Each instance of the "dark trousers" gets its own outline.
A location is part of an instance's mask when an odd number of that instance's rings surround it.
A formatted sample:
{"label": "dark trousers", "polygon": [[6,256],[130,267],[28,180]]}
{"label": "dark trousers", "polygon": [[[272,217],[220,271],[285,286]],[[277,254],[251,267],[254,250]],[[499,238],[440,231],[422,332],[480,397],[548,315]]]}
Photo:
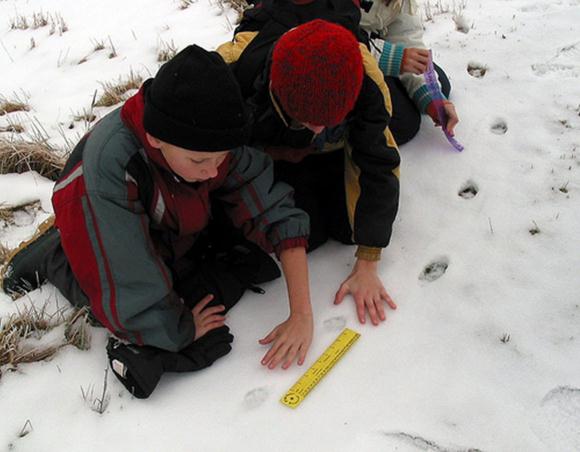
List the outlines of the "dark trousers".
{"label": "dark trousers", "polygon": [[275,179],[286,183],[294,188],[294,197],[296,206],[306,212],[310,218],[309,252],[316,249],[330,238],[346,244],[352,244],[352,230],[348,219],[344,181],[344,154],[342,150],[325,153],[310,155],[298,163],[292,163],[281,161],[275,161]]}
{"label": "dark trousers", "polygon": [[[421,122],[421,114],[414,102],[409,96],[401,81],[398,77],[384,77],[389,89],[392,103],[393,113],[389,126],[398,145],[402,145],[408,142],[418,133]],[[444,71],[440,67],[435,64],[434,67],[441,85],[443,94],[448,98],[451,90],[450,82]]]}

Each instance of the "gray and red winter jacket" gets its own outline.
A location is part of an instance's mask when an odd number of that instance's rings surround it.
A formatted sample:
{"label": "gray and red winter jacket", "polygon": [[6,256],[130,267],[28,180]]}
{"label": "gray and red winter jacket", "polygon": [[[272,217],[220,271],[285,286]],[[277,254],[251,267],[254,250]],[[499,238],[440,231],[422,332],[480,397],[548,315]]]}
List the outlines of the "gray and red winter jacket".
{"label": "gray and red winter jacket", "polygon": [[279,254],[283,249],[306,246],[309,226],[306,214],[293,206],[290,187],[273,183],[273,167],[270,159],[262,153],[247,147],[234,148],[219,168],[217,178],[198,183],[183,182],[171,172],[160,152],[148,145],[142,123],[146,83],[139,92],[118,109],[105,116],[76,146],[55,188],[52,200],[63,247],[77,281],[90,300],[92,312],[101,323],[116,335],[136,344],[152,345],[170,351],[177,351],[190,344],[195,334],[192,314],[173,290],[170,265],[187,251],[207,224],[210,216],[210,196],[220,202],[236,227],[240,228],[246,237],[267,251]]}

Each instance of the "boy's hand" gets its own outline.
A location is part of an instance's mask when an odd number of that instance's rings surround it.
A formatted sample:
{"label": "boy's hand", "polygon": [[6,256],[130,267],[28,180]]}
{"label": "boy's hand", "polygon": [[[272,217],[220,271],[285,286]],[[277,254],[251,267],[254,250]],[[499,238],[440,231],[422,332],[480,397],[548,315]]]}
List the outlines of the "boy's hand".
{"label": "boy's hand", "polygon": [[378,262],[358,259],[352,272],[346,280],[341,285],[335,297],[334,304],[340,304],[346,295],[350,293],[354,298],[358,317],[361,324],[366,323],[366,316],[367,312],[373,324],[377,325],[386,319],[384,307],[384,301],[393,311],[397,306],[388,294],[385,289],[377,274]]}
{"label": "boy's hand", "polygon": [[297,313],[291,315],[286,321],[276,327],[265,337],[259,340],[260,344],[265,345],[272,344],[271,348],[265,355],[261,361],[262,365],[266,366],[270,369],[274,369],[280,363],[282,363],[282,369],[288,369],[297,357],[298,366],[304,363],[306,355],[311,344],[313,333],[313,319],[311,313]]}
{"label": "boy's hand", "polygon": [[[459,120],[458,116],[455,109],[454,104],[450,101],[444,99],[443,104],[447,118],[447,123],[446,128],[450,135],[454,137],[454,127],[458,124]],[[427,113],[432,119],[436,126],[441,126],[438,116],[436,108],[434,102],[431,102],[427,108]]]}
{"label": "boy's hand", "polygon": [[418,75],[425,73],[427,69],[429,58],[429,50],[425,49],[415,48],[405,48],[403,52],[403,57],[401,65],[401,74],[406,73],[412,73]]}
{"label": "boy's hand", "polygon": [[208,293],[192,310],[195,328],[195,336],[194,340],[196,340],[203,336],[210,331],[225,325],[225,316],[218,314],[226,309],[223,305],[208,307],[206,306],[213,300],[214,296]]}

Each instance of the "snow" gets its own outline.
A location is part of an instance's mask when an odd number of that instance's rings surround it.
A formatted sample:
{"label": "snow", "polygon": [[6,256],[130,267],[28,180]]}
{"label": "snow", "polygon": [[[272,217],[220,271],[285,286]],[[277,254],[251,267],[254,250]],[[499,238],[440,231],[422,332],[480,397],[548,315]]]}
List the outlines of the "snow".
{"label": "snow", "polygon": [[[425,22],[427,43],[432,43],[435,59],[452,78],[452,97],[461,118],[456,137],[467,148],[462,154],[452,150],[439,130],[425,120],[419,136],[402,148],[401,202],[394,235],[381,264],[383,282],[400,307],[379,327],[358,324],[352,301],[333,306],[334,293],[352,266],[354,249],[332,243],[310,255],[311,287],[315,318],[315,338],[305,366],[269,371],[258,363],[266,350],[256,341],[288,315],[284,281],[265,284],[266,295],[247,294],[227,320],[236,338],[233,352],[204,371],[185,375],[166,375],[150,400],[134,400],[109,373],[110,404],[103,414],[95,413],[83,399],[80,388],[100,394],[107,362],[104,349],[107,338],[103,329],[93,329],[91,351],[65,347],[50,361],[19,366],[17,373],[3,369],[0,381],[0,450],[249,451],[459,451],[471,449],[490,451],[580,451],[580,73],[580,0],[466,0],[464,10],[453,12],[453,2],[431,2],[432,20]],[[193,42],[211,49],[230,38],[236,13],[207,0],[198,0],[182,11],[178,1],[163,0],[76,2],[70,0],[0,0],[0,96],[26,96],[33,111],[0,116],[0,126],[16,120],[26,127],[40,122],[56,147],[76,140],[85,130],[81,121],[69,129],[73,115],[89,107],[96,89],[134,70],[145,77],[156,72],[159,43],[172,41],[179,48]],[[11,247],[30,236],[50,210],[51,183],[34,174],[0,175],[0,204],[15,206],[41,199],[43,211],[29,220],[0,227],[0,242]],[[295,411],[281,405],[279,399],[346,326],[362,333],[359,341]],[[0,314],[3,318],[31,304],[54,310],[68,303],[51,287],[47,286],[15,302],[0,294]],[[61,15],[70,30],[49,35],[48,27],[31,30],[10,30],[11,19],[41,11]],[[478,78],[467,73],[468,64],[488,69]],[[94,40],[104,41],[107,48],[93,53]],[[111,41],[119,56],[109,59]],[[96,108],[98,118],[111,110]],[[28,420],[27,435],[19,437]],[[450,6],[444,14],[437,5]],[[458,195],[470,186],[466,197]]]}

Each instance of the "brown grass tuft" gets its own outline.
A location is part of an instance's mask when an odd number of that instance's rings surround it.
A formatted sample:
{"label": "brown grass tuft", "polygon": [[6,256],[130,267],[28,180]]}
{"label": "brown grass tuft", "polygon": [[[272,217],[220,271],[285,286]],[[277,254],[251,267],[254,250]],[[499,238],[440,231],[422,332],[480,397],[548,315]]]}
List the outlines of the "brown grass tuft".
{"label": "brown grass tuft", "polygon": [[0,244],[0,267],[5,263],[7,259],[11,252],[11,250],[1,243]]}
{"label": "brown grass tuft", "polygon": [[53,180],[57,179],[65,163],[65,159],[61,152],[43,141],[10,141],[0,137],[0,174],[17,173],[21,173],[33,170],[43,176]]}
{"label": "brown grass tuft", "polygon": [[172,39],[170,42],[160,41],[157,57],[157,61],[163,63],[170,60],[176,55],[178,50]]}
{"label": "brown grass tuft", "polygon": [[131,70],[128,76],[124,80],[121,76],[116,82],[101,82],[103,93],[100,98],[95,101],[94,106],[99,107],[109,107],[125,101],[127,97],[126,95],[127,91],[139,88],[143,79],[140,75],[136,74]]}
{"label": "brown grass tuft", "polygon": [[228,6],[233,9],[238,13],[240,17],[245,10],[249,8],[249,4],[244,0],[221,0],[221,3]]}
{"label": "brown grass tuft", "polygon": [[[73,345],[83,350],[90,349],[90,337],[87,320],[88,312],[86,308],[80,309],[73,309],[71,314],[67,316],[63,309],[52,315],[46,313],[46,305],[37,310],[33,305],[16,314],[12,314],[4,321],[0,330],[0,367],[8,365],[14,368],[20,364],[45,360],[50,358],[64,346]],[[64,324],[65,326],[65,337],[58,344],[33,346],[24,343],[25,339],[34,338],[38,339],[53,329]]]}
{"label": "brown grass tuft", "polygon": [[21,124],[14,123],[6,126],[0,126],[0,133],[22,133],[26,130],[25,129]]}
{"label": "brown grass tuft", "polygon": [[179,0],[179,9],[184,10],[188,8],[193,4],[193,0]]}
{"label": "brown grass tuft", "polygon": [[11,113],[19,111],[30,111],[30,106],[25,102],[18,98],[12,99],[8,99],[0,95],[0,116]]}

